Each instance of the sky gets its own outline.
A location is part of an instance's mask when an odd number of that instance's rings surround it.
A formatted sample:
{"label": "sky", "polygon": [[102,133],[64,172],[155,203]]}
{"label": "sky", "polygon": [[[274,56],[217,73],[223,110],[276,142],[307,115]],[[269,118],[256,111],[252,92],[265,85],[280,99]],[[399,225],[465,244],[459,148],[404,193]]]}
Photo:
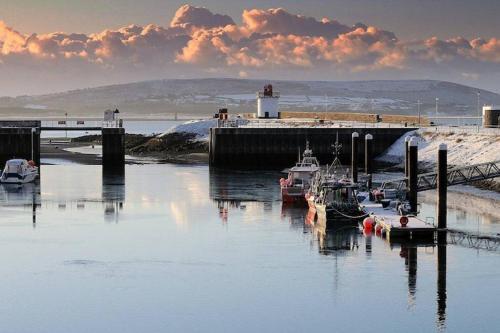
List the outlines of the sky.
{"label": "sky", "polygon": [[207,77],[233,77],[300,80],[436,79],[447,80],[500,92],[500,21],[497,17],[500,10],[500,0],[378,0],[240,1],[194,1],[140,0],[0,0],[0,95],[38,94],[110,84],[153,79]]}

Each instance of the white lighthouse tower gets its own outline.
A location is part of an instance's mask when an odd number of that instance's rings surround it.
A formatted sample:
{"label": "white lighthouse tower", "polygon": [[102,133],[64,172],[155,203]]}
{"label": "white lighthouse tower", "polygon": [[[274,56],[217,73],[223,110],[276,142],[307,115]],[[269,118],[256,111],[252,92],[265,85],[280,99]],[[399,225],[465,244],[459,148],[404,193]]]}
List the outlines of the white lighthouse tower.
{"label": "white lighthouse tower", "polygon": [[258,106],[257,115],[258,118],[279,118],[279,100],[280,96],[279,92],[273,92],[273,88],[271,84],[264,86],[264,91],[258,92],[257,95]]}

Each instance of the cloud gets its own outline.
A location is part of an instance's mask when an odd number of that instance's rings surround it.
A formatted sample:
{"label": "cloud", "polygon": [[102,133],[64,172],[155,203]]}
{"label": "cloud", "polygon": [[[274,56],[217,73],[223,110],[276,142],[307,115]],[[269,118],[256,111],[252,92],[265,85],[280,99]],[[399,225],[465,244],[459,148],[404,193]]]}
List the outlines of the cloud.
{"label": "cloud", "polygon": [[297,77],[344,79],[368,77],[388,78],[389,74],[399,78],[405,75],[413,77],[431,77],[439,75],[467,80],[500,71],[500,40],[496,38],[470,40],[460,37],[443,40],[433,37],[424,40],[407,42],[399,40],[395,33],[360,23],[353,26],[348,26],[327,18],[320,20],[290,13],[283,9],[250,9],[243,12],[241,25],[237,25],[230,16],[213,13],[205,8],[186,5],[180,7],[167,27],[152,24],[144,26],[134,25],[92,34],[56,33],[26,35],[0,21],[0,84],[11,84],[8,78],[14,73],[35,85],[57,89],[67,89],[67,77],[75,77],[74,85],[80,86],[110,83],[114,80],[128,81],[148,78],[215,75],[248,77],[259,76],[293,78]]}
{"label": "cloud", "polygon": [[226,15],[214,14],[206,8],[202,7],[197,7],[191,6],[186,4],[180,7],[175,14],[170,24],[170,27],[176,27],[187,28],[196,27],[207,28],[222,27],[235,24],[233,20],[230,16]]}
{"label": "cloud", "polygon": [[289,35],[308,36],[320,36],[328,38],[333,38],[339,35],[353,30],[353,28],[325,18],[319,21],[314,18],[291,14],[282,8],[264,10],[260,9],[244,10],[242,17],[244,27],[252,32],[263,33],[273,33]]}

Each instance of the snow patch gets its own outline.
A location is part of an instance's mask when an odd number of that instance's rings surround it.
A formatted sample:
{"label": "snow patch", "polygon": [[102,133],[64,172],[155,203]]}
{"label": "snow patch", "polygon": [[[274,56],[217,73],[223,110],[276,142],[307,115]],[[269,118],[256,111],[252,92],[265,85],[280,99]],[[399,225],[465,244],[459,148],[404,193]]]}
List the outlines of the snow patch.
{"label": "snow patch", "polygon": [[205,119],[201,120],[194,120],[183,123],[172,128],[163,134],[159,135],[159,138],[169,134],[176,133],[184,133],[195,134],[198,140],[208,140],[209,130],[213,127],[217,127],[217,119]]}
{"label": "snow patch", "polygon": [[408,133],[400,138],[380,156],[376,159],[384,162],[395,163],[403,163],[405,154],[405,137],[412,134],[418,138],[419,153],[419,161],[430,166],[436,164],[437,160],[439,145],[443,143],[447,145],[448,149],[448,161],[449,165],[462,166],[490,162],[500,160],[500,136],[496,135],[482,135],[471,131],[470,133],[438,132],[430,132],[424,129]]}

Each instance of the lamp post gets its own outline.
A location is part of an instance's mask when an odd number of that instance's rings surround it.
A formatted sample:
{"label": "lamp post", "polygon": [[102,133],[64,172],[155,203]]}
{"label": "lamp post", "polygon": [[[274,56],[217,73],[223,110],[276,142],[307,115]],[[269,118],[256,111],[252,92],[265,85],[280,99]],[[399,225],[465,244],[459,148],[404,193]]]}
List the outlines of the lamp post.
{"label": "lamp post", "polygon": [[34,129],[33,127],[31,130],[31,160],[34,161],[34,134],[36,131],[35,127]]}
{"label": "lamp post", "polygon": [[67,139],[68,133],[67,129],[68,125],[67,123],[68,119],[68,114],[66,111],[65,116],[65,125],[66,129],[65,134],[66,139]]}
{"label": "lamp post", "polygon": [[420,98],[417,102],[417,107],[418,119],[418,123],[420,127],[421,121],[421,112],[420,108],[421,104]]}
{"label": "lamp post", "polygon": [[477,108],[478,124],[478,130],[479,132],[479,127],[481,122],[480,105],[480,93],[478,90],[477,95]]}
{"label": "lamp post", "polygon": [[436,118],[438,116],[439,102],[439,98],[436,98],[436,108],[435,106],[436,110]]}

